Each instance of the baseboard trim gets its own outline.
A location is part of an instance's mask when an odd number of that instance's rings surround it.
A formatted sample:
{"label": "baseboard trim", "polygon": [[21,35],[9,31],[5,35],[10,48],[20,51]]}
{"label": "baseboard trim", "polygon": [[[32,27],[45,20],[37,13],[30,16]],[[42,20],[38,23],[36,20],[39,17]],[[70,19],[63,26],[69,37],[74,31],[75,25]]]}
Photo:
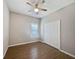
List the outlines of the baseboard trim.
{"label": "baseboard trim", "polygon": [[60,50],[60,48],[53,46],[47,43],[48,42],[41,41],[41,42],[46,44],[59,50]]}
{"label": "baseboard trim", "polygon": [[75,58],[75,55],[73,55],[59,48],[52,46],[47,43],[43,41],[41,41],[41,42],[46,44],[57,49],[62,52],[74,58]]}
{"label": "baseboard trim", "polygon": [[4,58],[7,52],[8,48],[9,47],[7,47],[5,52],[3,56],[3,58]]}
{"label": "baseboard trim", "polygon": [[74,58],[75,58],[75,55],[73,55],[65,51],[60,49],[60,51]]}
{"label": "baseboard trim", "polygon": [[10,47],[16,46],[20,45],[27,44],[35,42],[39,42],[41,40],[35,40],[37,41],[32,41],[20,43],[15,44],[7,46]]}

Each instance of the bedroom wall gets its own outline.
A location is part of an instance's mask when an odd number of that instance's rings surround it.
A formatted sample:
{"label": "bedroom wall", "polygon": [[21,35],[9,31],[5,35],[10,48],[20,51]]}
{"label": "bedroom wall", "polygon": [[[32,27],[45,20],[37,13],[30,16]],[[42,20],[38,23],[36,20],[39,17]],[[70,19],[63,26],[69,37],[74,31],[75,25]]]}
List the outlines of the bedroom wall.
{"label": "bedroom wall", "polygon": [[9,12],[6,2],[3,0],[3,55],[4,57],[8,48],[9,35]]}
{"label": "bedroom wall", "polygon": [[[58,20],[60,20],[60,35],[61,33],[60,38],[60,48],[65,51],[73,55],[75,55],[75,4],[73,4],[75,3],[71,4],[55,12],[50,14],[50,15],[43,17],[41,23],[41,38],[45,43],[44,36],[44,24]],[[50,38],[49,37],[49,39],[50,39]]]}
{"label": "bedroom wall", "polygon": [[[11,12],[10,25],[10,38],[9,45],[13,45],[21,43],[26,43],[34,41],[39,41],[40,39],[39,35],[40,36],[38,32],[38,36],[39,37],[35,38],[31,37],[32,32],[30,31],[32,31],[31,28],[31,24],[33,23],[37,23],[39,25],[40,24],[40,20],[36,18],[24,15],[12,12]],[[38,31],[39,31],[39,30],[38,29]]]}

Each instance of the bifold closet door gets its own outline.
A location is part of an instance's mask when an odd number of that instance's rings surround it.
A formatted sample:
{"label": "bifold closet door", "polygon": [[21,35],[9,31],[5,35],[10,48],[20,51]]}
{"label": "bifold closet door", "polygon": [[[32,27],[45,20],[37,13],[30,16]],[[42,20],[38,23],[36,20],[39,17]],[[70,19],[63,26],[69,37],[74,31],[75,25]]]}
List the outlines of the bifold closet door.
{"label": "bifold closet door", "polygon": [[44,24],[44,42],[56,48],[59,48],[60,50],[60,21],[59,20],[57,21],[49,22]]}

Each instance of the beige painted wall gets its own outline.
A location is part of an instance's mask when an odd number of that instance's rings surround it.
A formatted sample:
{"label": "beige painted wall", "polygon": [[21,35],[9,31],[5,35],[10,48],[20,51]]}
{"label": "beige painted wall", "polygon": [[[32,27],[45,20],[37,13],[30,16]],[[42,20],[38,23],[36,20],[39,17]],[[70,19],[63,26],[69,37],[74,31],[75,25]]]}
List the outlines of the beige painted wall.
{"label": "beige painted wall", "polygon": [[9,35],[9,11],[6,3],[5,2],[4,0],[3,3],[4,1],[3,6],[3,55],[5,55],[8,48]]}
{"label": "beige painted wall", "polygon": [[9,45],[15,45],[13,44],[24,43],[34,41],[38,41],[39,39],[39,33],[38,36],[37,38],[32,38],[31,35],[31,24],[33,23],[37,23],[39,25],[40,24],[40,20],[39,19],[28,16],[16,13],[11,12],[11,13],[10,17],[11,15],[10,23],[10,38]]}
{"label": "beige painted wall", "polygon": [[60,27],[60,32],[61,36],[60,34],[61,38],[60,36],[60,42],[61,44],[60,45],[62,50],[63,50],[73,55],[75,55],[75,8],[74,3],[70,5],[65,7],[66,8],[63,8],[55,12],[50,14],[50,15],[43,17],[41,23],[42,21],[41,26],[41,37],[44,42],[44,29],[43,31],[44,27],[43,28],[44,24],[58,20],[60,20],[60,24],[61,22]]}

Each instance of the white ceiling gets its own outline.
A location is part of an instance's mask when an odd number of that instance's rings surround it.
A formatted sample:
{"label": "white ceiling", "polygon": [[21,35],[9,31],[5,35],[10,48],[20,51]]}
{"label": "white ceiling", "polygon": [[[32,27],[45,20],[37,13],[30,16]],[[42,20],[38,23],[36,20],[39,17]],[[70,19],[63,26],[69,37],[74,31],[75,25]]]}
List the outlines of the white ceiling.
{"label": "white ceiling", "polygon": [[[7,3],[10,10],[10,11],[15,12],[22,14],[31,16],[39,18],[47,15],[55,11],[59,10],[59,9],[64,7],[72,3],[74,3],[74,0],[45,0],[45,1],[44,5],[40,6],[46,8],[48,10],[46,11],[41,11],[38,15],[31,11],[32,12],[28,12],[29,10],[33,10],[31,9],[33,8],[25,3],[26,1],[32,1],[30,2],[37,1],[35,0],[31,0],[33,1],[29,0],[6,0]],[[32,4],[33,4],[34,3],[32,3]]]}

